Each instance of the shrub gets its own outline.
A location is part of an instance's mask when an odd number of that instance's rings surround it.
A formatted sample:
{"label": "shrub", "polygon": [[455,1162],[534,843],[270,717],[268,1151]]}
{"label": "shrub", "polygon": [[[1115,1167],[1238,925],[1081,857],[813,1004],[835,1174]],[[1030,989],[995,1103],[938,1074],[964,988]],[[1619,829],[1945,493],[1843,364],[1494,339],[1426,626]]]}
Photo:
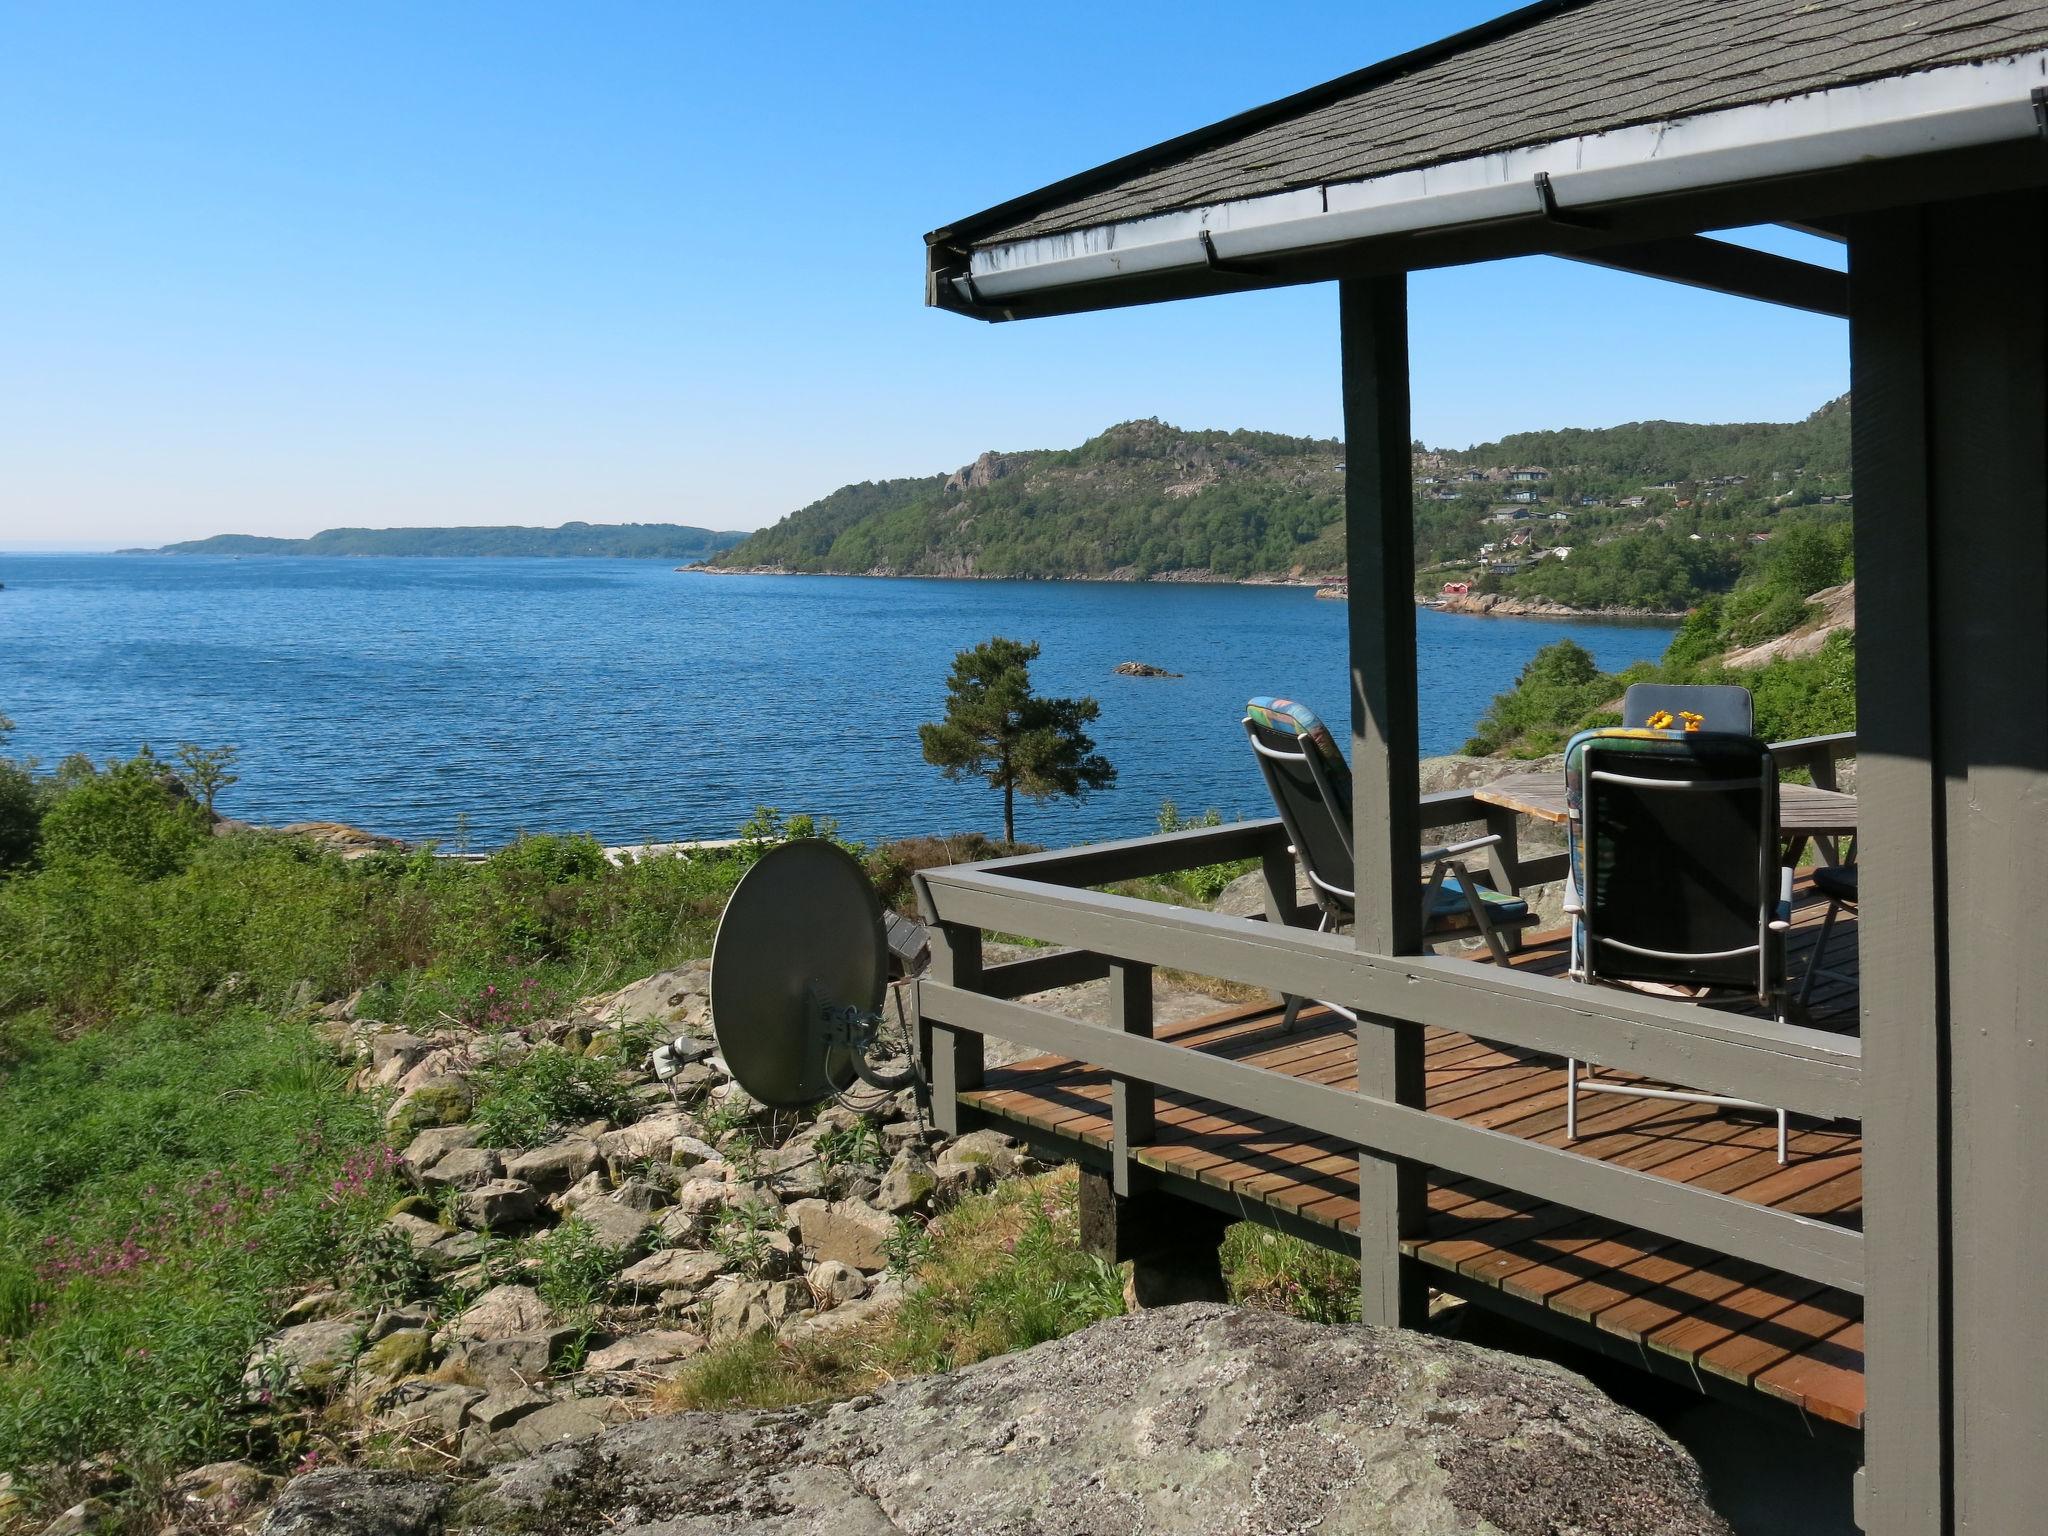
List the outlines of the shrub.
{"label": "shrub", "polygon": [[519,1058],[490,1063],[479,1075],[480,1092],[471,1118],[490,1146],[529,1148],[543,1145],[577,1123],[616,1116],[623,1108],[623,1088],[616,1068],[608,1062],[582,1057],[559,1046],[541,1045]]}
{"label": "shrub", "polygon": [[44,861],[54,866],[104,862],[139,880],[154,880],[177,872],[209,837],[210,824],[205,814],[169,777],[162,764],[146,751],[134,759],[98,770],[87,768],[61,783],[42,815],[39,850]]}

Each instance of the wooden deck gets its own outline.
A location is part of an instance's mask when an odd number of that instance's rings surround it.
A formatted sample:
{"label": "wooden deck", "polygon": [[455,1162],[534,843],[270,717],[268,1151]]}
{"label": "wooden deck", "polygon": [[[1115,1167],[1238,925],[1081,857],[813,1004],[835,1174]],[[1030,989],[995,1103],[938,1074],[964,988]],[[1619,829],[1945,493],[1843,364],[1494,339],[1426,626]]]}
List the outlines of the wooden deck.
{"label": "wooden deck", "polygon": [[[1404,1248],[1435,1271],[1434,1283],[1481,1305],[1494,1305],[1660,1372],[1688,1377],[1705,1389],[1761,1394],[1822,1421],[1861,1430],[1864,1404],[1861,1298],[1460,1176],[1430,1179],[1428,1229]],[[1581,1097],[1579,1152],[1633,1169],[1853,1227],[1861,1222],[1861,1140],[1852,1127],[1793,1122],[1789,1164],[1776,1164],[1770,1116],[1736,1110],[1602,1095]],[[1357,1157],[1348,1145],[1208,1100],[1160,1093],[1156,1137],[1135,1154],[1166,1186],[1197,1185],[1207,1197],[1344,1248],[1358,1223]],[[1426,1036],[1429,1111],[1556,1146],[1565,1146],[1562,1066],[1559,1061],[1432,1029]],[[1103,1071],[1062,1058],[1042,1057],[987,1071],[984,1088],[962,1102],[1083,1159],[1110,1147],[1109,1078]],[[1326,1010],[1308,1009],[1287,1033],[1277,1008],[1263,1004],[1159,1028],[1159,1039],[1338,1087],[1356,1083],[1352,1026]],[[1811,1023],[1853,1030],[1857,1006],[1856,917],[1844,911],[1828,949],[1828,978],[1813,990]],[[1826,905],[1802,882],[1791,949],[1793,975],[1802,975]],[[1566,944],[1553,934],[1532,942],[1516,964],[1562,974]]]}

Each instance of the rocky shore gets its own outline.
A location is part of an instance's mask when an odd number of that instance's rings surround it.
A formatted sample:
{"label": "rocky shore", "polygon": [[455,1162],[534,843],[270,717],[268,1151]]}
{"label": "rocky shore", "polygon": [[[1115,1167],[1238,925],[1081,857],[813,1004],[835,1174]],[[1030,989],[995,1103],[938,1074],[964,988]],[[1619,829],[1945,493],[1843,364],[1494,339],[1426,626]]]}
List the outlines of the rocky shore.
{"label": "rocky shore", "polygon": [[1435,607],[1445,611],[1477,616],[1668,621],[1683,619],[1686,612],[1621,607],[1597,609],[1581,609],[1541,600],[1528,600],[1501,594],[1468,594],[1437,597],[1417,596],[1417,605]]}

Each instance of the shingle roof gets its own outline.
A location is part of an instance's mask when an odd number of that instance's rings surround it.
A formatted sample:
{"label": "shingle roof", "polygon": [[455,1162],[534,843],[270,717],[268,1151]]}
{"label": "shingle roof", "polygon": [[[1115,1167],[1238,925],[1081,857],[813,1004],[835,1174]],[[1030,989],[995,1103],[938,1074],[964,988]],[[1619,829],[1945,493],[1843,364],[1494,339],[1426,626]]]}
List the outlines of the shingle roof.
{"label": "shingle roof", "polygon": [[1425,51],[1323,88],[1248,123],[1227,123],[1081,185],[1063,184],[953,226],[954,237],[982,246],[1305,187],[1355,181],[1494,152],[1789,97],[1822,89],[2048,48],[2048,0],[1585,0],[1534,6],[1462,46]]}

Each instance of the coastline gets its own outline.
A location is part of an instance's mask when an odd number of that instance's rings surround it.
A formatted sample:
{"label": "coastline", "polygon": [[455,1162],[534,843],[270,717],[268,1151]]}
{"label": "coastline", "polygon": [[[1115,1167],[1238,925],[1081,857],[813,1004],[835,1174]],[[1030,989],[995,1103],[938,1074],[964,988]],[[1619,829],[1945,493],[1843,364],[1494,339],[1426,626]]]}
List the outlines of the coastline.
{"label": "coastline", "polygon": [[[946,572],[902,572],[877,568],[859,572],[799,571],[779,566],[736,567],[689,564],[674,567],[675,573],[712,576],[833,577],[881,580],[994,581],[1260,586],[1313,589],[1318,598],[1347,600],[1344,573],[1259,574],[1232,578],[1209,570],[1182,570],[1141,576],[1129,567],[1106,573],[1053,576],[1027,576],[960,571]],[[1671,612],[1636,608],[1582,609],[1497,595],[1448,599],[1416,595],[1416,605],[1476,617],[1561,619],[1639,623],[1675,623],[1686,618],[1686,610]]]}

